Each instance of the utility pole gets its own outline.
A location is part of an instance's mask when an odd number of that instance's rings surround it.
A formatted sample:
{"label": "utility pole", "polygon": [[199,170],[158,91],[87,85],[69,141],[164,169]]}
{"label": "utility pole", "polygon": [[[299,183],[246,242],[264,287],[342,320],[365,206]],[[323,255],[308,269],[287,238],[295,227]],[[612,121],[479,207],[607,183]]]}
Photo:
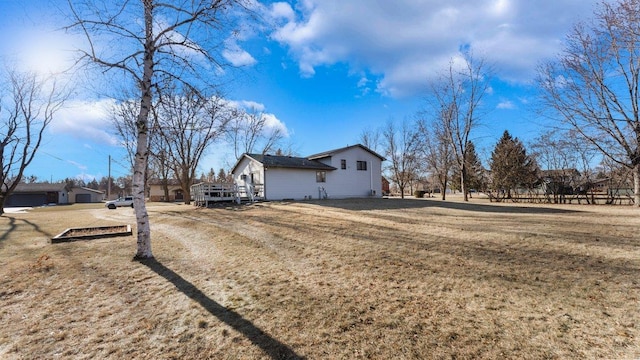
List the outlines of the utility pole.
{"label": "utility pole", "polygon": [[107,196],[107,200],[110,200],[111,186],[111,157],[109,154],[108,159],[108,177]]}

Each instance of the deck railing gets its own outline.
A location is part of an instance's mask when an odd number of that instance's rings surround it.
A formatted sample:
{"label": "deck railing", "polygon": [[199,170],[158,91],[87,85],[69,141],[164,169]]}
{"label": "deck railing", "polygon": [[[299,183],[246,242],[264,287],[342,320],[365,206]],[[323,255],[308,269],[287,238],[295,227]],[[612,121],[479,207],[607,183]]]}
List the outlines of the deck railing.
{"label": "deck railing", "polygon": [[213,203],[227,201],[235,201],[239,203],[244,200],[247,200],[252,202],[264,198],[263,190],[263,186],[260,184],[244,186],[240,186],[230,183],[199,183],[191,186],[191,195],[195,206],[203,206],[207,207]]}

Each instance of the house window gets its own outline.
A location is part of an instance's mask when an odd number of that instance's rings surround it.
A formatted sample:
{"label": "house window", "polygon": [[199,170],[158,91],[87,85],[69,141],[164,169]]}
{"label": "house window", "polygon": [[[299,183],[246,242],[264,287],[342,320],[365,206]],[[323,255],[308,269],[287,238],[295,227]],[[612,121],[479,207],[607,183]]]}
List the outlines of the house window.
{"label": "house window", "polygon": [[343,169],[343,170],[347,168],[346,163],[346,159],[341,159],[341,169]]}
{"label": "house window", "polygon": [[316,174],[316,182],[321,183],[325,183],[326,181],[326,171],[317,171]]}
{"label": "house window", "polygon": [[365,161],[357,161],[357,170],[361,170],[366,171],[367,169],[367,162]]}

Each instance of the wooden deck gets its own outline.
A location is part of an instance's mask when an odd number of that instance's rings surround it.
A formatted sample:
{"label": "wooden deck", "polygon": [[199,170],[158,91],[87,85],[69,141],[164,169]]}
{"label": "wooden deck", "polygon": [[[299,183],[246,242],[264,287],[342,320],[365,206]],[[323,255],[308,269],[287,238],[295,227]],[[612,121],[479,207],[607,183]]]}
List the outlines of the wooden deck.
{"label": "wooden deck", "polygon": [[199,183],[191,186],[191,195],[195,206],[199,206],[208,207],[219,202],[230,202],[234,201],[238,203],[245,201],[251,201],[251,202],[263,199],[261,186],[254,186],[248,189],[244,186],[240,186],[230,183]]}

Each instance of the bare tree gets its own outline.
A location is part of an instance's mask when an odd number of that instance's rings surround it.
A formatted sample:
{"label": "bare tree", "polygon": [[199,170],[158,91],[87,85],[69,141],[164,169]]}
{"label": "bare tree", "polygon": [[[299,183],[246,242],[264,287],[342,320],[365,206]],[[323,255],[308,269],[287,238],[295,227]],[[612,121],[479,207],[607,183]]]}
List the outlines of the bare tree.
{"label": "bare tree", "polygon": [[402,122],[401,126],[398,130],[393,121],[389,121],[381,133],[384,140],[385,152],[386,157],[391,162],[388,168],[391,173],[391,178],[397,185],[403,199],[406,186],[410,185],[415,179],[418,166],[419,152],[418,150],[420,145],[419,137],[417,131],[413,129],[414,125],[405,120]]}
{"label": "bare tree", "polygon": [[[471,198],[471,190],[482,191],[486,190],[485,174],[485,170],[475,150],[475,146],[473,142],[469,141],[465,155],[465,165],[467,178],[465,182],[467,186],[466,190]],[[461,174],[457,165],[454,163],[452,182],[452,188],[456,189],[455,184],[460,185],[461,183],[460,176]]]}
{"label": "bare tree", "polygon": [[615,162],[610,159],[605,157],[598,167],[599,172],[597,176],[602,180],[605,178],[606,182],[607,198],[606,203],[609,204],[624,203],[626,198],[630,195],[628,191],[629,187],[633,180],[633,176],[630,169]]}
{"label": "bare tree", "polygon": [[257,151],[264,154],[274,151],[278,145],[280,141],[284,138],[284,134],[281,128],[276,126],[270,126],[269,121],[269,116],[252,108],[250,111],[238,110],[234,112],[226,133],[227,135],[227,141],[233,145],[235,158],[237,160],[245,153],[253,153]]}
{"label": "bare tree", "polygon": [[165,201],[169,202],[170,198],[169,187],[171,180],[175,178],[173,170],[170,161],[170,157],[167,152],[164,140],[162,137],[158,136],[153,138],[153,140],[150,144],[151,152],[149,159],[149,179],[157,179],[162,187]]}
{"label": "bare tree", "polygon": [[145,202],[145,181],[148,154],[149,116],[153,102],[155,86],[166,81],[175,81],[189,83],[193,86],[207,84],[209,76],[223,65],[213,50],[222,42],[214,31],[229,23],[223,18],[233,7],[240,6],[244,8],[244,0],[197,0],[189,1],[167,0],[152,0],[109,2],[94,0],[76,1],[68,0],[73,21],[66,29],[77,30],[86,37],[87,45],[81,52],[82,56],[80,60],[95,64],[114,74],[123,74],[134,83],[139,91],[139,110],[135,122],[137,131],[133,178],[134,206],[137,224],[137,248],[135,259],[152,258],[150,225]]}
{"label": "bare tree", "polygon": [[435,81],[431,84],[428,97],[438,121],[433,125],[439,127],[452,146],[453,155],[460,172],[461,190],[464,197],[464,201],[468,201],[466,155],[471,132],[479,123],[480,119],[479,108],[483,99],[489,88],[490,71],[482,59],[474,59],[470,53],[464,53],[459,62],[451,61],[447,70]]}
{"label": "bare tree", "polygon": [[375,152],[378,153],[382,142],[380,129],[376,128],[375,129],[369,128],[362,131],[359,137],[359,140],[361,144]]}
{"label": "bare tree", "polygon": [[633,172],[634,196],[635,206],[640,207],[640,69],[640,0],[621,0],[611,3],[602,1],[592,21],[576,24],[568,36],[562,53],[557,60],[540,67],[539,72],[539,84],[542,90],[542,102],[562,122],[579,133],[582,137],[599,149],[602,154]]}
{"label": "bare tree", "polygon": [[54,82],[48,82],[39,78],[35,74],[20,73],[16,71],[7,71],[2,86],[7,93],[0,95],[0,215],[4,214],[4,205],[7,198],[15,189],[23,177],[25,170],[34,158],[41,144],[45,130],[51,122],[56,111],[62,107],[65,97],[56,87]]}
{"label": "bare tree", "polygon": [[180,92],[164,91],[154,111],[154,129],[157,135],[157,143],[161,145],[158,156],[162,155],[180,184],[185,198],[185,204],[190,204],[190,188],[196,178],[196,172],[201,159],[210,145],[223,134],[230,117],[228,113],[228,108],[225,101],[218,97],[205,97],[191,87]]}
{"label": "bare tree", "polygon": [[[139,111],[139,104],[131,99],[130,92],[123,92],[125,98],[114,105],[111,111],[111,121],[117,137],[120,139],[120,145],[126,149],[131,170],[135,164],[135,155],[137,147],[137,132],[136,122]],[[149,152],[147,160],[147,169],[145,179],[145,185],[151,179],[157,179],[162,187],[164,192],[164,198],[169,202],[169,183],[174,178],[172,170],[169,164],[169,160],[166,150],[166,140],[157,134],[158,131],[156,127],[150,127],[148,136]],[[156,108],[158,99],[156,98],[152,107],[152,113]]]}
{"label": "bare tree", "polygon": [[110,110],[111,121],[116,135],[120,141],[120,145],[126,149],[128,158],[128,162],[132,168],[135,166],[135,157],[137,145],[137,131],[136,122],[139,111],[139,103],[132,100],[123,100],[114,105]]}
{"label": "bare tree", "polygon": [[441,128],[431,126],[430,123],[424,120],[419,121],[419,126],[422,145],[420,147],[427,169],[426,169],[436,181],[440,188],[441,196],[441,200],[446,200],[446,191],[450,177],[451,170],[454,163],[452,146],[446,135],[443,133]]}
{"label": "bare tree", "polygon": [[[545,177],[547,181],[553,181],[557,183],[572,187],[572,192],[576,191],[585,193],[590,188],[593,177],[592,163],[598,151],[589,143],[588,143],[573,130],[567,131],[546,131],[535,139],[531,145],[532,155],[536,160],[537,164],[546,172]],[[560,187],[549,189],[553,191],[549,195],[554,195],[554,202],[557,196],[562,195],[556,192],[567,190]],[[575,175],[580,173],[580,177]]]}

